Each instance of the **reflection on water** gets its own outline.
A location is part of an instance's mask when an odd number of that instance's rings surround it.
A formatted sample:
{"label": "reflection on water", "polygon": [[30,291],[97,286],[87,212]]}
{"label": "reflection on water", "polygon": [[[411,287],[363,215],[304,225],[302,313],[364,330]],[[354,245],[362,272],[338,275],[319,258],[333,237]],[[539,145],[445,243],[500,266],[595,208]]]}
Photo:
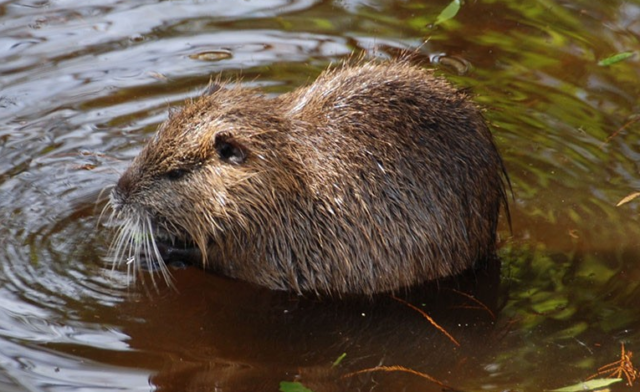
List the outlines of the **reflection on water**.
{"label": "reflection on water", "polygon": [[[369,367],[398,365],[420,371],[462,390],[534,390],[572,385],[619,356],[621,341],[633,352],[639,348],[640,256],[637,201],[615,208],[619,199],[640,188],[639,55],[605,68],[596,62],[618,52],[639,51],[640,5],[638,1],[595,2],[550,0],[465,2],[456,17],[436,27],[432,23],[450,1],[348,1],[102,2],[98,5],[61,0],[0,2],[0,275],[0,391],[78,390],[209,390],[236,391],[277,390],[280,381],[300,381],[313,390],[442,390],[438,385],[407,373],[350,373]],[[476,285],[492,294],[482,298],[501,309],[495,320],[444,284],[434,292],[406,294],[413,304],[423,306],[462,343],[459,349],[414,311],[386,296],[375,301],[318,301],[269,292],[191,269],[174,271],[177,291],[127,286],[126,271],[111,270],[106,259],[110,238],[98,219],[104,203],[98,203],[170,108],[197,94],[213,75],[239,76],[269,94],[281,93],[308,82],[330,63],[362,51],[371,57],[387,57],[420,45],[421,58],[458,85],[470,89],[475,101],[484,106],[514,184],[513,229],[503,225],[501,251],[503,262],[500,289],[479,278]],[[473,291],[459,279],[452,287]],[[345,352],[345,359],[335,368],[330,364]]]}

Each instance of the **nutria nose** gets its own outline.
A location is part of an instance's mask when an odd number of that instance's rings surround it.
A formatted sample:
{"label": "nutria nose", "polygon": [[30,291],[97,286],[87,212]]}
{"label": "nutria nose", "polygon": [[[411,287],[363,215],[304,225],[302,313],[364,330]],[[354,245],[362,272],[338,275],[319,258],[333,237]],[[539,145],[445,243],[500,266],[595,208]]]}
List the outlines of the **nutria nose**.
{"label": "nutria nose", "polygon": [[131,190],[133,184],[131,172],[131,169],[127,169],[123,174],[118,181],[116,186],[115,191],[121,194],[122,196],[127,197]]}
{"label": "nutria nose", "polygon": [[119,205],[125,202],[129,197],[133,190],[135,183],[134,179],[134,175],[132,172],[132,168],[128,168],[122,175],[114,188],[111,193],[111,197],[113,202]]}

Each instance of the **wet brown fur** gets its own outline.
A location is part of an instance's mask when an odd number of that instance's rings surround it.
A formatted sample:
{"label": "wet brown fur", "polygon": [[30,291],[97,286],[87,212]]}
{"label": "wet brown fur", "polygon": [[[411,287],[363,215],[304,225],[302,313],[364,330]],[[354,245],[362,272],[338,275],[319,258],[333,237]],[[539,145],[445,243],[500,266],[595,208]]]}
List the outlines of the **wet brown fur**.
{"label": "wet brown fur", "polygon": [[[172,114],[122,177],[112,195],[112,203],[119,217],[143,216],[151,221],[155,232],[174,239],[192,241],[202,252],[204,266],[223,274],[273,289],[321,293],[371,293],[394,290],[432,279],[454,275],[495,254],[497,224],[500,206],[506,202],[504,166],[481,114],[465,94],[451,87],[446,81],[404,61],[339,66],[323,73],[313,84],[271,99],[247,88],[224,86],[187,103],[183,109]],[[242,164],[222,161],[216,147],[221,140],[232,144],[246,155]],[[166,176],[173,170],[183,171],[177,180]]]}

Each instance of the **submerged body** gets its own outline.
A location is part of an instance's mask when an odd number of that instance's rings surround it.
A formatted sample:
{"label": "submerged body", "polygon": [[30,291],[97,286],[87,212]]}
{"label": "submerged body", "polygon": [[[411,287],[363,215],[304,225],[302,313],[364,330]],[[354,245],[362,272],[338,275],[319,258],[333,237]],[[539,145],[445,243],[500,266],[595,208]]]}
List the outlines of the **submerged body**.
{"label": "submerged body", "polygon": [[501,205],[505,203],[505,177],[503,163],[480,112],[464,95],[430,72],[402,61],[341,66],[325,72],[312,84],[270,100],[249,88],[212,85],[205,94],[171,115],[117,183],[110,198],[115,217],[125,220],[116,243],[116,257],[134,256],[150,258],[160,262],[173,258],[197,258],[206,269],[273,289],[321,293],[371,293],[389,291],[462,272],[479,260],[495,256],[497,222]]}

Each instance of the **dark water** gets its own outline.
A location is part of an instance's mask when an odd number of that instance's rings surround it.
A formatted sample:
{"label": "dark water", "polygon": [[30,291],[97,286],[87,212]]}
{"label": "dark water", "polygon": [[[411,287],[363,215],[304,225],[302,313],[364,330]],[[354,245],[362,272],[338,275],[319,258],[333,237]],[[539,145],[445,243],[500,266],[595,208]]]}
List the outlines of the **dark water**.
{"label": "dark water", "polygon": [[[349,0],[330,2],[265,0],[199,1],[76,2],[68,1],[0,1],[0,391],[192,391],[277,391],[281,381],[299,381],[313,391],[442,391],[439,385],[406,372],[351,373],[377,366],[400,366],[422,372],[462,391],[535,391],[573,385],[619,357],[621,342],[631,351],[640,351],[640,199],[616,208],[617,201],[640,188],[640,54],[606,67],[597,62],[619,52],[640,51],[640,1],[466,1],[455,18],[439,25],[433,23],[450,1]],[[173,271],[176,290],[129,285],[124,268],[113,270],[107,265],[110,232],[98,218],[104,204],[97,202],[102,191],[112,185],[171,107],[200,92],[212,75],[238,76],[274,95],[311,81],[326,66],[355,52],[383,58],[420,45],[423,58],[460,87],[470,88],[476,101],[484,106],[513,182],[512,231],[504,221],[501,231],[502,268],[499,289],[489,278],[475,277],[481,290],[474,294],[498,310],[495,318],[443,283],[440,290],[405,298],[426,310],[461,343],[458,348],[411,308],[387,296],[371,302],[302,299],[262,290],[191,269]],[[473,293],[458,279],[452,286]],[[619,382],[614,390],[633,390]],[[340,365],[331,364],[346,352]]]}

